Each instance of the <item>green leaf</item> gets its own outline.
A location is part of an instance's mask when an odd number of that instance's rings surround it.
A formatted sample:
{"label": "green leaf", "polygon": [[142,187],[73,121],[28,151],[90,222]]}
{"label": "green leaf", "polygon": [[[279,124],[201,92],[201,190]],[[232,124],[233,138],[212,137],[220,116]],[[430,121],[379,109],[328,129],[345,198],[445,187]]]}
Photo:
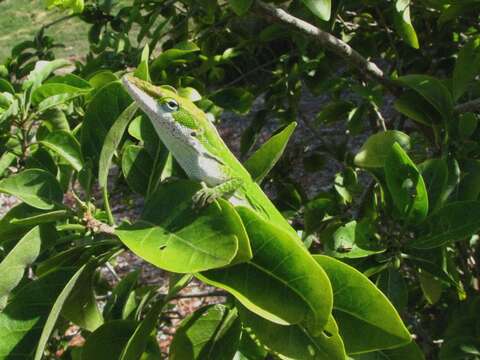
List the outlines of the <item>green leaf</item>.
{"label": "green leaf", "polygon": [[413,91],[407,91],[401,95],[395,100],[394,105],[395,109],[399,112],[411,119],[421,124],[428,126],[432,126],[440,123],[441,117],[432,105],[422,97],[420,97]]}
{"label": "green leaf", "polygon": [[385,162],[385,172],[387,185],[395,206],[401,217],[412,223],[421,223],[428,213],[428,195],[424,181],[419,171],[413,162],[399,144],[395,143],[392,147]]}
{"label": "green leaf", "polygon": [[0,311],[6,305],[10,292],[19,284],[24,275],[25,270],[36,260],[40,253],[42,243],[40,233],[40,228],[37,226],[28,232],[5,257],[0,264],[0,273],[2,276],[0,279]]}
{"label": "green leaf", "polygon": [[322,20],[327,21],[329,21],[331,16],[331,0],[302,0],[302,1],[310,10],[314,14]]}
{"label": "green leaf", "polygon": [[40,104],[47,99],[54,96],[63,95],[70,95],[70,98],[72,98],[86,94],[90,91],[90,88],[81,88],[73,86],[68,84],[62,83],[45,83],[36,89],[32,94],[32,102],[35,104]]}
{"label": "green leaf", "polygon": [[37,139],[42,140],[48,132],[58,131],[56,130],[70,131],[70,127],[67,119],[64,112],[56,108],[47,110],[41,114],[40,117],[42,124],[37,133]]}
{"label": "green leaf", "polygon": [[46,4],[48,8],[57,7],[61,9],[62,10],[70,10],[71,13],[78,14],[83,12],[84,6],[84,0],[46,0]]}
{"label": "green leaf", "polygon": [[480,193],[480,161],[477,160],[468,159],[464,161],[462,171],[462,178],[458,187],[457,194],[457,199],[462,201],[467,200],[478,200]]}
{"label": "green leaf", "polygon": [[480,72],[480,37],[475,37],[468,42],[459,52],[453,74],[453,98],[456,102],[464,94],[468,87],[468,86]]}
{"label": "green leaf", "polygon": [[429,273],[425,271],[419,271],[418,277],[422,291],[429,304],[435,304],[440,299],[443,289],[442,284],[439,280]]}
{"label": "green leaf", "polygon": [[39,143],[51,150],[57,154],[63,159],[69,163],[77,172],[82,169],[84,163],[80,145],[77,139],[70,133],[66,131],[61,130],[57,130],[50,133],[43,138]]}
{"label": "green leaf", "polygon": [[254,99],[254,95],[248,91],[242,88],[226,88],[228,89],[221,90],[211,95],[210,98],[215,104],[227,110],[233,111],[239,114],[247,114],[250,110]]}
{"label": "green leaf", "polygon": [[60,163],[58,167],[52,154],[46,148],[42,147],[37,147],[37,149],[30,154],[27,158],[25,162],[25,169],[39,169],[44,170],[50,173],[55,176],[57,176],[59,169]]}
{"label": "green leaf", "polygon": [[105,188],[107,185],[108,175],[112,159],[123,137],[125,131],[129,123],[133,118],[138,108],[137,103],[132,103],[121,113],[119,117],[111,127],[106,136],[100,155],[98,180],[100,188]]}
{"label": "green leaf", "polygon": [[397,32],[403,39],[407,44],[416,49],[420,48],[418,40],[417,35],[411,21],[410,14],[410,0],[396,0],[395,4],[394,21],[395,27]]}
{"label": "green leaf", "polygon": [[44,325],[52,309],[60,294],[74,274],[76,269],[68,268],[64,268],[48,273],[48,274],[28,283],[21,288],[9,302],[6,308],[0,314],[0,346],[0,358],[5,359],[32,360],[32,359]]}
{"label": "green leaf", "polygon": [[122,159],[122,172],[128,184],[132,190],[140,194],[145,195],[147,194],[150,176],[150,173],[154,166],[154,161],[149,154],[142,146],[130,145],[124,149]]}
{"label": "green leaf", "polygon": [[248,234],[254,255],[252,259],[246,263],[221,269],[196,274],[201,280],[211,285],[227,290],[251,311],[271,321],[281,324],[302,324],[315,336],[322,331],[330,316],[332,304],[331,287],[328,278],[323,270],[314,260],[304,247],[299,238],[266,220],[249,208],[240,206],[236,208],[242,219]]}
{"label": "green leaf", "polygon": [[162,309],[164,305],[162,302],[158,302],[158,303],[154,305],[142,321],[138,325],[133,334],[127,343],[121,355],[120,360],[135,360],[139,359],[139,354],[142,354],[146,350],[150,337],[148,336],[152,335],[156,336],[156,328],[159,316]]}
{"label": "green leaf", "polygon": [[449,120],[453,112],[453,99],[447,87],[438,79],[427,75],[407,75],[398,78],[398,81],[403,85],[415,91],[432,105],[439,113],[445,121]]}
{"label": "green leaf", "polygon": [[477,116],[473,113],[469,112],[470,113],[461,114],[459,117],[459,121],[458,128],[459,134],[462,139],[467,139],[474,134],[474,133],[478,126],[478,120]]}
{"label": "green leaf", "polygon": [[15,95],[15,90],[11,84],[11,83],[6,80],[2,79],[0,79],[0,92],[7,92],[13,95],[14,93]]}
{"label": "green leaf", "polygon": [[10,152],[6,151],[0,157],[0,177],[1,179],[4,175],[4,174],[6,171],[15,160],[17,157],[16,155]]}
{"label": "green leaf", "polygon": [[480,228],[480,220],[478,216],[480,209],[480,201],[461,201],[449,203],[427,217],[419,229],[419,233],[415,238],[410,241],[408,245],[413,248],[422,249],[428,249],[442,246],[446,244],[465,239],[475,234]]}
{"label": "green leaf", "polygon": [[447,186],[448,176],[448,165],[444,159],[429,159],[424,162],[418,165],[418,168],[421,173],[425,183],[428,194],[428,200],[430,209],[435,210],[440,206],[442,198],[442,194],[444,193]]}
{"label": "green leaf", "polygon": [[293,132],[297,126],[297,122],[292,122],[281,131],[273,136],[246,161],[244,165],[251,175],[254,181],[261,183],[262,181],[276,164],[282,155]]}
{"label": "green leaf", "polygon": [[90,77],[88,81],[91,86],[95,89],[100,89],[104,86],[113,82],[115,82],[119,80],[119,79],[115,74],[108,70],[102,70],[104,71],[99,71],[94,74]]}
{"label": "green leaf", "polygon": [[393,144],[396,142],[400,144],[404,149],[408,150],[410,147],[410,137],[406,134],[402,132],[394,130],[388,130],[390,131],[380,132],[369,137],[355,157],[354,162],[356,166],[364,168],[383,168],[387,157]]}
{"label": "green leaf", "polygon": [[131,104],[132,100],[123,88],[120,82],[116,81],[108,84],[103,87],[97,92],[88,106],[82,126],[81,138],[82,152],[86,158],[91,157],[95,165],[97,164],[103,145],[106,136],[111,127],[125,109]]}
{"label": "green leaf", "polygon": [[191,273],[219,267],[234,263],[248,260],[251,256],[251,252],[248,242],[248,237],[240,219],[234,208],[228,202],[221,200],[197,212],[192,207],[192,197],[201,188],[199,184],[189,181],[179,181],[172,183],[167,183],[160,187],[158,191],[151,196],[145,207],[142,220],[131,226],[120,227],[116,232],[120,239],[129,249],[142,258],[160,268],[177,273]]}
{"label": "green leaf", "polygon": [[343,226],[339,227],[325,245],[325,250],[328,255],[338,258],[360,258],[367,257],[373,254],[384,252],[384,248],[379,247],[378,242],[374,240],[374,234],[375,230],[368,222],[364,221],[359,222],[355,221],[351,221]]}
{"label": "green leaf", "polygon": [[94,279],[96,267],[90,266],[82,273],[64,304],[62,308],[62,316],[82,328],[88,331],[93,332],[102,325],[104,321],[97,305],[94,289]]}
{"label": "green leaf", "polygon": [[149,70],[149,63],[150,51],[149,46],[150,45],[146,44],[142,52],[140,63],[138,67],[134,72],[134,76],[148,82],[152,82],[151,81]]}
{"label": "green leaf", "polygon": [[103,311],[103,315],[106,320],[119,319],[126,319],[125,312],[126,306],[130,295],[134,289],[137,285],[139,275],[139,271],[137,270],[131,272],[122,279],[115,287],[112,292],[112,296],[108,300],[105,306]]}
{"label": "green leaf", "polygon": [[152,123],[147,116],[143,115],[144,116],[139,116],[132,120],[128,128],[128,133],[137,140],[141,141],[145,149],[152,158],[156,156],[160,142],[158,135],[154,128]]}
{"label": "green leaf", "polygon": [[61,204],[63,199],[63,192],[56,178],[50,173],[43,170],[35,169],[28,169],[4,179],[0,181],[0,191],[15,196],[31,206],[39,209],[48,210],[53,209],[57,204]]}
{"label": "green leaf", "polygon": [[22,90],[29,90],[33,92],[37,88],[56,70],[68,66],[72,64],[69,61],[61,59],[50,61],[39,61],[35,64],[35,68],[30,73],[25,81],[22,86]]}
{"label": "green leaf", "polygon": [[321,111],[317,115],[315,120],[319,125],[328,124],[333,122],[340,121],[346,119],[349,113],[353,109],[354,105],[351,102],[342,100],[336,100],[338,101],[333,101],[324,106]]}
{"label": "green leaf", "polygon": [[340,329],[340,333],[345,343],[347,353],[352,354],[396,347],[406,344],[411,341],[410,335],[394,307],[380,290],[364,275],[352,267],[332,258],[321,255],[315,255],[314,259],[322,266],[327,273],[332,285],[334,301],[333,315],[337,322]]}
{"label": "green leaf", "polygon": [[239,16],[245,15],[251,7],[253,3],[253,0],[228,0],[230,6],[235,13]]}
{"label": "green leaf", "polygon": [[47,318],[38,342],[36,349],[34,360],[39,360],[43,359],[44,351],[50,336],[54,329],[54,328],[65,302],[74,288],[82,274],[88,266],[88,263],[76,271],[62,290],[56,299],[51,308],[49,314]]}
{"label": "green leaf", "polygon": [[241,332],[241,324],[236,309],[230,309],[223,305],[218,304],[204,307],[198,310],[183,320],[176,332],[170,348],[170,359],[175,360],[191,359],[196,360],[206,359],[217,360],[229,359],[233,358],[239,344]]}
{"label": "green leaf", "polygon": [[159,73],[163,70],[165,70],[168,66],[173,65],[182,64],[191,61],[196,53],[200,51],[200,49],[195,43],[186,41],[176,44],[174,48],[167,50],[163,52],[152,62],[151,67],[151,72],[154,76],[154,81],[159,77]]}
{"label": "green leaf", "polygon": [[88,336],[87,340],[83,348],[81,360],[94,360],[119,359],[123,350],[134,333],[136,329],[136,324],[134,321],[122,320],[114,320],[104,324]]}
{"label": "green leaf", "polygon": [[237,304],[241,320],[254,334],[255,338],[259,339],[261,343],[276,353],[281,355],[288,359],[309,360],[346,360],[346,355],[344,345],[339,333],[338,326],[331,316],[323,332],[316,336],[309,334],[307,330],[298,325],[285,326],[276,324],[268,321],[260,317],[249,311],[241,305]]}

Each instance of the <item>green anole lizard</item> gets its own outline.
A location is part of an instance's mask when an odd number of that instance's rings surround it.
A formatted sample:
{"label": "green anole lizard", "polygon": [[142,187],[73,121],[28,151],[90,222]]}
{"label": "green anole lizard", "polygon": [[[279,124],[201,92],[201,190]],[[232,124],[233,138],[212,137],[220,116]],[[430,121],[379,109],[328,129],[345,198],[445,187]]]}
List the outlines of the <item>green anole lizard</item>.
{"label": "green anole lizard", "polygon": [[294,230],[271,202],[261,189],[258,184],[253,181],[249,173],[228,148],[207,116],[188,99],[178,95],[173,87],[158,87],[134,77],[125,76],[123,82],[129,93],[151,120],[160,138],[189,177],[204,184],[204,188],[197,193],[193,199],[196,204],[203,206],[220,197],[226,197],[234,205],[247,205],[267,219],[282,227],[283,229],[296,235]]}
{"label": "green anole lizard", "polygon": [[[249,173],[228,148],[205,113],[198,108],[192,101],[179,95],[174,88],[167,86],[156,86],[127,74],[123,79],[123,83],[129,94],[150,119],[161,140],[189,177],[203,184],[203,188],[194,195],[193,202],[199,206],[203,206],[222,196],[239,208],[246,207],[252,210],[264,220],[283,230],[287,239],[286,259],[277,264],[269,264],[270,268],[261,264],[262,260],[256,258],[255,239],[251,239],[253,254],[252,264],[273,276],[280,282],[295,288],[305,277],[310,283],[297,286],[306,286],[308,292],[317,284],[322,284],[323,300],[315,299],[309,303],[313,313],[323,313],[311,322],[311,328],[316,332],[322,329],[329,317],[332,305],[330,284],[324,271],[311,257],[302,244],[296,232],[272,203]],[[276,274],[282,272],[282,266],[293,267],[287,261],[289,257],[300,254],[308,264],[295,264],[296,278],[286,281]],[[282,322],[282,317],[276,318],[275,310],[268,315],[258,311],[271,320]],[[274,241],[278,234],[273,230],[266,241]],[[297,288],[298,296],[302,297],[301,291]],[[324,309],[316,309],[322,305]],[[278,309],[279,314],[284,310]]]}

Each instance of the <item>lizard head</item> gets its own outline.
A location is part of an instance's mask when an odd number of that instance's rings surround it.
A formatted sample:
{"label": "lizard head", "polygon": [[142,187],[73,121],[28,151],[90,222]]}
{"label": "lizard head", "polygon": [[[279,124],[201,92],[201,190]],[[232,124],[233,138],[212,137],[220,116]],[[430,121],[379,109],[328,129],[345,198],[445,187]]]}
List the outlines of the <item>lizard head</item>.
{"label": "lizard head", "polygon": [[222,176],[219,166],[224,164],[216,155],[217,150],[226,147],[217,132],[215,126],[211,123],[206,114],[195,105],[190,99],[180,96],[175,89],[169,86],[156,86],[127,74],[122,80],[125,88],[141,109],[150,119],[159,137],[190,177],[204,181],[210,179],[210,183],[214,182]]}
{"label": "lizard head", "polygon": [[148,115],[159,134],[164,133],[170,133],[178,137],[196,137],[207,126],[209,121],[205,114],[189,99],[180,96],[174,88],[170,86],[156,86],[130,75],[123,76],[123,83],[128,92],[137,103],[142,110]]}

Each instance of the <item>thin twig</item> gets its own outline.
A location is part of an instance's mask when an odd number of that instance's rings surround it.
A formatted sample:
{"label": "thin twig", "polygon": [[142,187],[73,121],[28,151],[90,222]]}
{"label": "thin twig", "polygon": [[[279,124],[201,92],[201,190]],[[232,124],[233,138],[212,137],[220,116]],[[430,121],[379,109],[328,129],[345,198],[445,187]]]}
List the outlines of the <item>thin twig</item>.
{"label": "thin twig", "polygon": [[257,1],[258,8],[267,15],[286,24],[291,25],[303,32],[316,38],[319,43],[326,48],[341,57],[360,71],[383,85],[393,93],[397,93],[398,85],[392,80],[385,76],[384,72],[374,63],[368,60],[346,43],[332,35],[305,21],[290,14],[284,10],[262,1]]}
{"label": "thin twig", "polygon": [[228,294],[227,292],[223,291],[212,291],[210,292],[197,293],[193,293],[182,295],[178,295],[172,298],[172,300],[176,300],[186,298],[195,298],[214,297],[227,296]]}
{"label": "thin twig", "polygon": [[480,110],[480,98],[461,104],[457,105],[454,109],[454,113],[459,114],[469,112],[479,112]]}

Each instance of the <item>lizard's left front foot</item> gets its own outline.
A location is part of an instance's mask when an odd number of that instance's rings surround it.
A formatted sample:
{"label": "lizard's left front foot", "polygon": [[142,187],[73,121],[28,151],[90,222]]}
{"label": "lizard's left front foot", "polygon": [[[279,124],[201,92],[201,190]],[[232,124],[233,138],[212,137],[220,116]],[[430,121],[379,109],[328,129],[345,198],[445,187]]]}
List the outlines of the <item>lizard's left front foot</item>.
{"label": "lizard's left front foot", "polygon": [[192,198],[193,202],[193,208],[199,209],[204,207],[212,203],[213,202],[217,199],[221,197],[221,194],[214,188],[203,187],[203,188],[196,192]]}

